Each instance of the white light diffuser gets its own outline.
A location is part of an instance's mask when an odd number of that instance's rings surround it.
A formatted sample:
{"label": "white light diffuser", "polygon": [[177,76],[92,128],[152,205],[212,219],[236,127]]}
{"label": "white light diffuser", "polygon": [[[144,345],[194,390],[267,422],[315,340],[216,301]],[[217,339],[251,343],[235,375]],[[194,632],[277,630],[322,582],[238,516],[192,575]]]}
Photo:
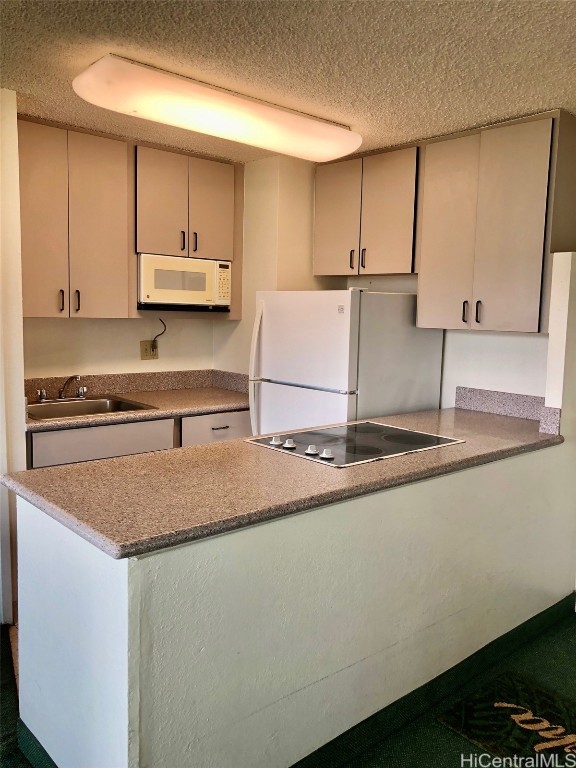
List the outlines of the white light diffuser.
{"label": "white light diffuser", "polygon": [[97,106],[125,114],[190,130],[316,162],[328,161],[351,153],[360,147],[363,137],[344,127],[220,89],[145,65],[108,54],[93,64],[73,80],[74,91],[83,99]]}

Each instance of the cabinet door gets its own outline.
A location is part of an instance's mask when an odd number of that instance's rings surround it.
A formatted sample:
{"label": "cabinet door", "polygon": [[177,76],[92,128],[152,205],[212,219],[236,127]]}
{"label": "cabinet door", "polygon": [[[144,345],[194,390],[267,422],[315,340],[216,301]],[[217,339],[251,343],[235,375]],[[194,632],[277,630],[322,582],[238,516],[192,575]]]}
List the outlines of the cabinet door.
{"label": "cabinet door", "polygon": [[69,317],[68,238],[68,198],[67,131],[60,129],[24,121],[18,121],[20,179],[22,272],[23,286],[23,313],[25,317]]}
{"label": "cabinet door", "polygon": [[411,273],[412,267],[414,215],[417,148],[413,147],[363,158],[360,274],[370,274]]}
{"label": "cabinet door", "polygon": [[69,131],[68,143],[69,159],[69,225],[71,317],[112,318],[128,317],[128,258],[128,145],[124,142]]}
{"label": "cabinet door", "polygon": [[352,275],[358,273],[359,257],[359,236],[361,201],[362,169],[362,159],[356,159],[323,166],[316,168],[315,189],[314,260],[314,275]]}
{"label": "cabinet door", "polygon": [[472,289],[473,279],[480,134],[429,144],[424,149],[420,192],[421,196],[421,218],[418,247],[419,251],[418,301],[417,325],[421,327],[456,329],[469,327],[472,310]]}
{"label": "cabinet door", "polygon": [[188,256],[188,157],[174,153],[137,146],[137,252],[179,256]]}
{"label": "cabinet door", "polygon": [[481,135],[480,161],[474,280],[474,314],[472,328],[486,330],[538,332],[551,136],[552,118],[484,131]]}
{"label": "cabinet door", "polygon": [[249,411],[243,411],[223,412],[211,414],[182,418],[182,446],[210,443],[226,440],[237,439],[252,436]]}
{"label": "cabinet door", "polygon": [[31,435],[32,451],[32,468],[38,468],[141,453],[174,448],[174,419],[166,419],[71,429],[35,433]]}
{"label": "cabinet door", "polygon": [[233,260],[234,205],[234,165],[194,158],[189,158],[189,255],[198,258],[221,260]]}

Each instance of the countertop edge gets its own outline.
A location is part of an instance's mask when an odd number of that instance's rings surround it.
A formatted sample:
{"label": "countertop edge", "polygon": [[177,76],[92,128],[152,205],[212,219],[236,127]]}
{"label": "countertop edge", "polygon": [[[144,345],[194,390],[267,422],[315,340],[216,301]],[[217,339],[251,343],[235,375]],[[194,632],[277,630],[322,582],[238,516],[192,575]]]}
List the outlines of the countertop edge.
{"label": "countertop edge", "polygon": [[560,435],[551,435],[536,442],[501,449],[475,456],[470,456],[427,469],[401,473],[391,478],[372,481],[337,492],[328,491],[274,506],[196,526],[192,528],[143,539],[127,544],[118,544],[103,536],[98,536],[93,529],[77,520],[74,516],[30,490],[8,474],[0,476],[2,484],[113,558],[119,559],[152,553],[209,537],[234,531],[254,524],[263,523],[326,505],[444,475],[523,454],[562,444],[565,439]]}

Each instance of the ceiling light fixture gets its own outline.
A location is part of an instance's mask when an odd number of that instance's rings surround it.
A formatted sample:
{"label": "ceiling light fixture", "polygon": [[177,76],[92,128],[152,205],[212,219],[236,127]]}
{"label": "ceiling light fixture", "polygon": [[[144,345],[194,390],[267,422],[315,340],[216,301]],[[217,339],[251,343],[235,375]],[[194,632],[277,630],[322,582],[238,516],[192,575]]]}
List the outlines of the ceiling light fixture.
{"label": "ceiling light fixture", "polygon": [[83,99],[97,106],[125,114],[190,130],[316,162],[323,162],[347,155],[359,148],[363,137],[343,126],[328,122],[208,85],[146,65],[109,54],[97,61],[73,80],[73,90]]}

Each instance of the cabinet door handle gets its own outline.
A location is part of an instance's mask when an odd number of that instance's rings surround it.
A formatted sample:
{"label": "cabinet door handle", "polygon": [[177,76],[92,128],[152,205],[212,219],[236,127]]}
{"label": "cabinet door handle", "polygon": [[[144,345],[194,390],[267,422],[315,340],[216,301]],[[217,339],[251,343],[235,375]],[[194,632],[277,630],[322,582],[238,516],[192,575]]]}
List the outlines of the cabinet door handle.
{"label": "cabinet door handle", "polygon": [[197,232],[193,232],[194,238],[193,252],[197,252],[198,248],[198,234]]}
{"label": "cabinet door handle", "polygon": [[216,431],[229,429],[230,428],[229,425],[224,425],[226,426],[215,427],[211,427],[212,431]]}
{"label": "cabinet door handle", "polygon": [[181,249],[183,252],[186,248],[186,232],[183,230],[181,230]]}
{"label": "cabinet door handle", "polygon": [[482,303],[479,299],[477,302],[476,300],[475,311],[475,320],[476,324],[481,322],[480,317],[480,308],[482,305]]}
{"label": "cabinet door handle", "polygon": [[466,299],[462,304],[462,322],[467,323],[468,321],[468,311],[469,303]]}
{"label": "cabinet door handle", "polygon": [[59,312],[63,312],[65,308],[65,293],[64,289],[60,289],[59,292],[60,303]]}
{"label": "cabinet door handle", "polygon": [[361,268],[365,268],[365,262],[366,252],[366,248],[363,248],[361,251],[361,262],[360,264]]}
{"label": "cabinet door handle", "polygon": [[81,307],[81,303],[80,290],[76,290],[75,292],[76,298],[76,312],[79,312]]}
{"label": "cabinet door handle", "polygon": [[352,249],[349,254],[349,263],[350,269],[354,269],[354,257],[355,251],[356,250]]}

